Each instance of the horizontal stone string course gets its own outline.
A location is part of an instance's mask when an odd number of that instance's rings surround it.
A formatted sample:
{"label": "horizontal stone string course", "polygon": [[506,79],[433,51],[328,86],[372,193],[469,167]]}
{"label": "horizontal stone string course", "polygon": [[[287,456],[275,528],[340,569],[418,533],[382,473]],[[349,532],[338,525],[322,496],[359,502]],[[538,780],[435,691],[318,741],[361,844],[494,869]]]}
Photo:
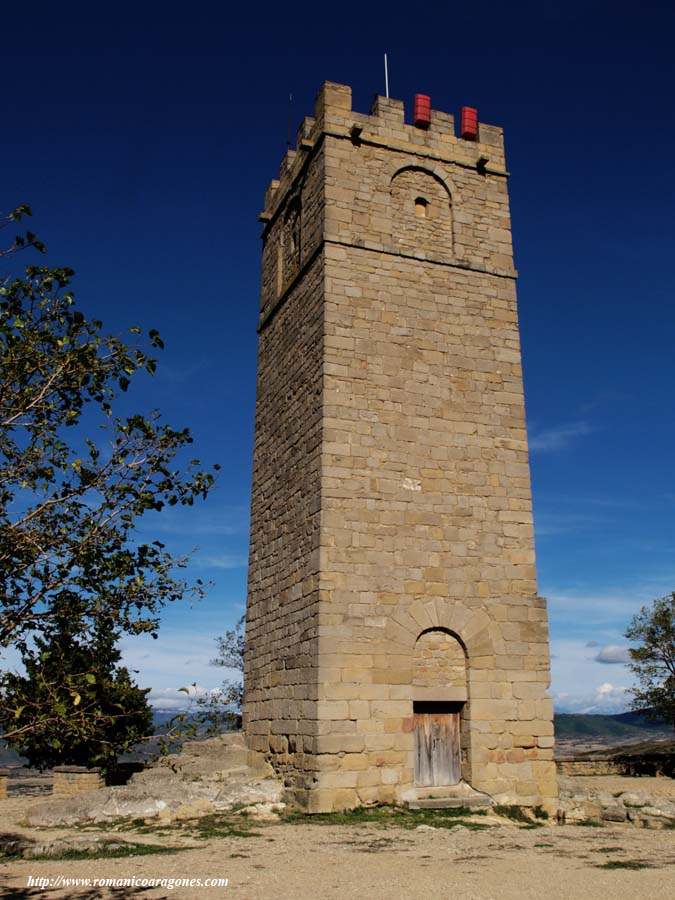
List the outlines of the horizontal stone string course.
{"label": "horizontal stone string course", "polygon": [[[266,755],[297,802],[314,812],[414,799],[421,789],[446,788],[433,757],[420,764],[421,735],[440,734],[448,770],[498,802],[540,805],[555,811],[556,795],[546,604],[536,587],[531,496],[509,208],[501,129],[479,123],[478,142],[459,138],[451,115],[433,110],[428,130],[405,124],[401,101],[378,97],[369,116],[352,111],[349,87],[326,83],[265,198],[247,624],[244,725],[249,747]],[[420,772],[439,783],[422,785]]]}

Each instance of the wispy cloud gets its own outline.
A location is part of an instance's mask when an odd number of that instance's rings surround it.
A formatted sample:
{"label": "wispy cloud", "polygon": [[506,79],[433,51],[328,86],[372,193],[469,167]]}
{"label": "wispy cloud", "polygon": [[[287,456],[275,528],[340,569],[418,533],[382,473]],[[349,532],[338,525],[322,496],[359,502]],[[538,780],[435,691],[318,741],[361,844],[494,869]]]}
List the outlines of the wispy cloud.
{"label": "wispy cloud", "polygon": [[160,382],[167,382],[173,385],[179,384],[182,385],[194,379],[198,376],[202,376],[204,372],[214,368],[215,364],[207,355],[196,361],[182,365],[164,362],[159,366],[155,377]]}
{"label": "wispy cloud", "polygon": [[166,508],[148,520],[151,525],[153,531],[160,531],[166,534],[184,535],[199,539],[205,536],[229,536],[248,533],[249,519],[249,513],[248,508],[241,506],[223,506],[217,509],[196,506],[188,508]]}
{"label": "wispy cloud", "polygon": [[565,449],[574,443],[580,438],[588,434],[593,430],[587,422],[579,421],[540,431],[538,431],[532,426],[529,438],[529,448],[531,452],[553,452]]}
{"label": "wispy cloud", "polygon": [[195,557],[194,563],[205,568],[225,570],[242,568],[246,566],[248,561],[246,556],[226,553],[211,555],[202,555]]}
{"label": "wispy cloud", "polygon": [[622,636],[630,620],[645,605],[649,605],[654,598],[667,595],[675,582],[675,572],[668,566],[648,577],[601,592],[590,589],[586,590],[581,586],[575,590],[559,590],[553,585],[541,585],[541,593],[549,599],[549,613],[552,624],[558,633],[591,639],[588,630],[602,628],[605,633],[603,644],[614,637]]}
{"label": "wispy cloud", "polygon": [[641,595],[637,591],[624,593],[620,591],[604,593],[563,591],[553,589],[542,592],[548,596],[550,618],[559,629],[573,630],[580,636],[590,628],[599,626],[610,627],[614,630],[625,627],[630,619],[639,609],[643,601]]}
{"label": "wispy cloud", "polygon": [[600,409],[610,412],[618,407],[624,407],[631,398],[631,394],[614,390],[606,390],[593,395],[584,403],[580,404],[579,411],[585,415]]}
{"label": "wispy cloud", "polygon": [[624,664],[630,661],[629,649],[627,646],[613,645],[608,645],[601,648],[594,658],[598,662],[605,664]]}
{"label": "wispy cloud", "polygon": [[535,533],[538,538],[594,529],[603,524],[605,518],[596,514],[574,513],[554,511],[540,511],[536,508],[534,517],[535,523]]}

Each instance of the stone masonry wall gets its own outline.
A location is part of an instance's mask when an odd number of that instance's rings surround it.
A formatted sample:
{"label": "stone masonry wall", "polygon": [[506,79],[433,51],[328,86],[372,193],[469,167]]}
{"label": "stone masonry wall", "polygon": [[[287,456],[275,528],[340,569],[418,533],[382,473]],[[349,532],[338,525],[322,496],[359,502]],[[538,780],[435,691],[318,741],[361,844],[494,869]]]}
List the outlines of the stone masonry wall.
{"label": "stone masonry wall", "polygon": [[249,570],[249,600],[247,608],[245,678],[243,721],[250,748],[273,756],[276,768],[286,774],[288,785],[302,792],[312,780],[311,767],[305,765],[305,752],[312,752],[316,727],[317,665],[320,487],[322,320],[323,261],[319,255],[291,290],[273,320],[260,334]]}
{"label": "stone masonry wall", "polygon": [[[478,143],[456,138],[452,116],[434,111],[428,132],[405,124],[401,102],[378,97],[370,117],[352,111],[349,88],[327,84],[318,98],[315,118],[302,122],[297,152],[288,154],[266,196],[261,330],[249,598],[246,725],[251,746],[274,755],[300,800],[314,812],[404,799],[413,792],[413,667],[418,637],[429,629],[443,629],[466,648],[466,702],[462,710],[463,777],[502,802],[554,805],[556,795],[546,607],[536,593],[531,501],[509,213],[501,129],[480,124]],[[289,282],[274,269],[284,259],[287,210],[300,194],[301,254]],[[304,755],[290,745],[292,729],[303,736]],[[300,377],[302,386],[290,407],[285,401]],[[290,645],[304,640],[302,661]],[[285,609],[293,582],[294,611]]]}
{"label": "stone masonry wall", "polygon": [[558,772],[563,775],[570,776],[593,776],[622,775],[626,774],[626,764],[610,758],[578,759],[562,759],[556,761],[556,767]]}
{"label": "stone masonry wall", "polygon": [[451,699],[456,700],[466,700],[466,661],[463,649],[456,638],[442,630],[430,630],[423,633],[416,642],[415,646],[412,677],[413,699],[441,701],[451,698],[445,694],[446,689],[457,689],[460,695]]}
{"label": "stone masonry wall", "polygon": [[258,367],[246,635],[245,683],[243,723],[250,749],[264,752],[284,775],[287,784],[301,798],[314,782],[312,763],[316,731],[320,486],[320,448],[322,436],[323,300],[325,278],[322,251],[324,191],[323,153],[319,147],[310,164],[291,150],[283,160],[279,179],[268,188],[266,210],[281,183],[284,197],[266,221],[263,248]]}
{"label": "stone masonry wall", "polygon": [[467,648],[469,746],[465,776],[475,787],[508,802],[538,803],[554,794],[552,707],[546,693],[549,677],[546,611],[536,593],[531,506],[513,281],[359,249],[331,246],[326,251],[330,292],[326,304],[322,551],[322,594],[320,652],[320,717],[350,731],[347,745],[333,731],[318,741],[330,767],[332,748],[349,746],[350,753],[320,779],[321,790],[340,790],[340,803],[400,799],[412,785],[412,660],[416,638],[425,628],[445,628],[461,637]]}

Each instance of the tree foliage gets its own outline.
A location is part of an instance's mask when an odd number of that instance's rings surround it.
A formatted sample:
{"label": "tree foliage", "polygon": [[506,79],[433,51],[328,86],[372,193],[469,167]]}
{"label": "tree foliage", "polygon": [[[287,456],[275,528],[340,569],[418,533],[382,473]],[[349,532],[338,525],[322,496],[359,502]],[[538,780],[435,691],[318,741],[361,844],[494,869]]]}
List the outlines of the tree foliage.
{"label": "tree foliage", "polygon": [[651,606],[644,606],[633,618],[625,633],[626,638],[639,645],[629,649],[631,660],[629,667],[637,679],[637,686],[633,690],[633,709],[644,713],[651,719],[664,719],[672,723],[675,729],[675,592],[667,596],[653,600]]}
{"label": "tree foliage", "polygon": [[165,733],[160,741],[160,749],[164,753],[177,748],[180,742],[187,738],[201,736],[213,736],[225,731],[231,731],[241,727],[241,712],[243,696],[243,684],[242,679],[244,663],[245,631],[245,618],[243,615],[237,622],[235,627],[216,639],[217,655],[209,661],[211,665],[232,669],[238,673],[236,677],[224,679],[219,688],[198,695],[196,684],[181,689],[189,699],[187,709],[173,716],[166,725]]}
{"label": "tree foliage", "polygon": [[242,616],[237,622],[234,629],[227,631],[224,636],[216,637],[217,649],[217,656],[210,661],[211,665],[233,669],[240,673],[239,677],[232,679],[225,679],[220,687],[221,702],[229,708],[231,712],[240,722],[243,697],[243,682],[245,639],[245,616]]}
{"label": "tree foliage", "polygon": [[[44,244],[38,240],[35,234],[29,230],[24,234],[16,235],[13,241],[8,247],[0,248],[0,258],[7,256],[21,250],[32,247],[44,254],[45,250]],[[0,216],[0,229],[4,229],[22,221],[23,218],[32,216],[32,212],[30,208],[27,204],[22,204],[9,213]]]}
{"label": "tree foliage", "polygon": [[147,698],[150,689],[140,689],[133,681],[127,668],[119,665],[120,653],[116,643],[117,636],[107,621],[99,620],[90,635],[82,636],[70,609],[48,621],[44,635],[36,636],[34,648],[25,652],[23,660],[26,674],[6,673],[4,680],[4,702],[0,714],[0,726],[14,735],[10,742],[15,749],[27,758],[29,766],[42,769],[65,764],[114,768],[119,755],[152,733],[153,717]]}
{"label": "tree foliage", "polygon": [[[188,428],[176,429],[162,422],[159,412],[116,416],[115,401],[139,372],[153,374],[157,363],[152,353],[164,347],[158,332],[151,329],[143,346],[138,327],[131,328],[128,340],[105,333],[100,320],[87,318],[77,306],[71,289],[72,269],[28,265],[23,276],[0,281],[0,646],[15,646],[29,663],[35,634],[50,633],[69,615],[85,646],[90,646],[98,634],[156,633],[161,607],[177,598],[202,596],[202,582],[190,583],[179,574],[187,559],[173,556],[161,541],[140,541],[136,527],[147,513],[167,506],[188,505],[206,496],[214,481],[213,473],[203,469],[198,459],[182,461],[192,439]],[[55,688],[67,690],[74,673],[65,673]],[[17,245],[42,248],[30,233]],[[7,712],[8,696],[0,691],[0,707]],[[5,736],[28,733],[16,724]],[[14,221],[27,211],[21,208],[4,221]]]}
{"label": "tree foliage", "polygon": [[[237,622],[234,628],[225,632],[225,636],[216,637],[217,651],[216,657],[210,660],[210,664],[219,667],[230,668],[242,673],[244,669],[245,635],[245,616],[242,616]],[[240,695],[238,703],[240,709],[243,696],[243,685],[239,679],[237,683],[240,687]]]}

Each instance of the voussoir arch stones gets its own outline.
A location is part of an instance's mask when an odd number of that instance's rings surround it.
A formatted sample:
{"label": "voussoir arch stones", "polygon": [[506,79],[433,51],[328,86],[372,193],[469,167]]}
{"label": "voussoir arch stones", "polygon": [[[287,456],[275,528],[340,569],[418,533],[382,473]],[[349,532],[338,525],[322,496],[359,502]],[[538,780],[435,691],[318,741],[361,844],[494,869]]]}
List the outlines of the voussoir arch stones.
{"label": "voussoir arch stones", "polygon": [[398,610],[391,615],[386,626],[386,635],[391,647],[391,652],[412,655],[416,641],[422,632],[432,629],[439,629],[447,631],[457,637],[464,647],[473,668],[481,668],[481,662],[493,659],[495,655],[504,653],[503,641],[498,623],[494,622],[484,609],[467,607],[459,601],[447,600],[420,600],[414,602],[403,610]]}
{"label": "voussoir arch stones", "polygon": [[390,191],[397,178],[407,172],[417,172],[424,175],[430,176],[444,188],[449,201],[452,205],[461,204],[462,198],[459,188],[444,168],[427,159],[416,158],[412,161],[402,164],[400,160],[391,163],[383,173],[382,178],[382,185]]}

